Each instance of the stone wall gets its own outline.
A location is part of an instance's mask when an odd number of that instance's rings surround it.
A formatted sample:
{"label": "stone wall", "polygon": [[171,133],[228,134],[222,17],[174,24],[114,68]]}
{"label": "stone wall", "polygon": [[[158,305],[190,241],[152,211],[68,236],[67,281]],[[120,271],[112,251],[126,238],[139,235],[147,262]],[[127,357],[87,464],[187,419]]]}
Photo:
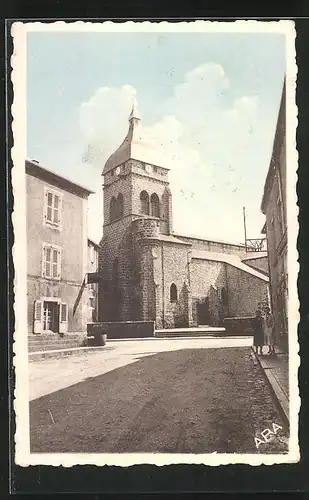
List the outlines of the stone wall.
{"label": "stone wall", "polygon": [[103,334],[107,334],[107,339],[135,338],[154,337],[155,330],[154,329],[154,321],[134,321],[132,322],[108,322],[96,323],[92,325],[88,325],[87,332],[87,336],[93,336],[99,332]]}
{"label": "stone wall", "polygon": [[[222,302],[222,288],[227,289],[226,265],[221,262],[212,261],[197,259],[193,259],[190,270],[191,289],[193,313],[193,324],[210,324],[214,326],[222,324],[223,317],[227,312]],[[209,310],[207,315],[206,306]],[[203,307],[205,311],[205,317],[203,311]]]}
{"label": "stone wall", "polygon": [[268,275],[269,270],[268,267],[268,257],[266,256],[264,257],[253,257],[249,259],[247,258],[244,260],[242,261],[247,265],[248,265],[254,269],[261,271],[266,274]]}
{"label": "stone wall", "polygon": [[254,315],[259,303],[267,298],[268,294],[268,283],[257,277],[230,265],[227,265],[228,294],[229,308],[229,316],[233,317],[248,316]]}
{"label": "stone wall", "polygon": [[[104,227],[104,234],[100,244],[101,248],[99,252],[99,270],[100,276],[98,296],[99,294],[99,321],[125,320],[132,319],[128,317],[130,308],[132,292],[131,288],[132,284],[132,268],[133,261],[131,236],[130,227],[131,217],[126,217],[112,223]],[[117,284],[115,280],[115,275],[117,275]],[[118,263],[116,266],[116,258]]]}
{"label": "stone wall", "polygon": [[[190,297],[188,292],[189,284],[188,259],[188,253],[187,246],[163,242],[159,242],[152,245],[153,270],[153,277],[155,285],[156,301],[156,328],[168,328],[189,326],[190,321],[191,309]],[[177,291],[177,301],[171,301],[171,287],[173,283],[176,287]]]}
{"label": "stone wall", "polygon": [[232,244],[225,242],[213,241],[200,238],[196,238],[176,233],[174,235],[178,238],[192,245],[192,249],[209,251],[239,256],[240,258],[244,258],[246,255],[246,253],[244,245],[240,245]]}
{"label": "stone wall", "polygon": [[253,325],[254,315],[253,317],[225,318],[223,324],[228,334],[243,335],[253,335],[254,331],[253,330]]}
{"label": "stone wall", "polygon": [[[251,274],[223,262],[219,262],[199,259],[192,259],[190,276],[193,313],[193,324],[200,324],[222,325],[224,318],[228,316],[251,316],[255,312],[258,302],[267,297],[267,283]],[[209,310],[207,323],[207,312],[206,319],[199,318],[199,310],[204,311],[207,305]],[[226,296],[226,302],[224,299],[224,293]]]}

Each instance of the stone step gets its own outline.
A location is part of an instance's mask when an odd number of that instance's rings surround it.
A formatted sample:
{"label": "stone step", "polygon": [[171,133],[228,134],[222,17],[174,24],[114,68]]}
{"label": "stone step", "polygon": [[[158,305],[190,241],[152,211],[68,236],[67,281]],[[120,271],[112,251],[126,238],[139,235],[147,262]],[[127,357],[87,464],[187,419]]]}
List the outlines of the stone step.
{"label": "stone step", "polygon": [[46,341],[55,341],[60,340],[62,341],[69,340],[69,341],[82,338],[84,337],[84,334],[80,333],[81,334],[73,334],[67,333],[62,337],[61,338],[59,334],[33,334],[28,336],[28,343],[32,343]]}
{"label": "stone step", "polygon": [[37,352],[55,350],[60,349],[64,349],[80,347],[82,346],[82,340],[78,341],[75,341],[63,343],[62,342],[46,343],[34,343],[28,346],[28,352]]}
{"label": "stone step", "polygon": [[203,336],[201,337],[214,336],[226,336],[227,334],[225,328],[217,327],[209,327],[205,328],[189,328],[169,329],[155,330],[155,337],[160,338],[185,337],[198,337]]}
{"label": "stone step", "polygon": [[105,348],[105,346],[95,346],[93,347],[78,347],[63,349],[59,349],[44,351],[40,351],[29,353],[29,361],[32,362],[38,361],[49,358],[54,359],[58,359],[61,357],[84,355],[85,353],[89,353],[97,351],[103,351]]}
{"label": "stone step", "polygon": [[41,346],[61,345],[68,346],[75,344],[74,345],[82,343],[85,337],[83,338],[75,339],[63,341],[62,339],[59,339],[51,341],[33,342],[28,343],[28,347],[30,348],[31,347],[35,348]]}

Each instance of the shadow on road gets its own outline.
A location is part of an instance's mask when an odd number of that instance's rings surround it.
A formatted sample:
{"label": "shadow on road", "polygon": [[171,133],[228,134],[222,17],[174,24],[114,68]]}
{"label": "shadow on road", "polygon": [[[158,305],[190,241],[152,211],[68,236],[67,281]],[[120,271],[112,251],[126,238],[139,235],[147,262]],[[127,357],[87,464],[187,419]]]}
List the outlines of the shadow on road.
{"label": "shadow on road", "polygon": [[[254,436],[274,421],[281,426],[281,421],[259,369],[254,365],[250,356],[250,348],[219,348],[215,349],[185,349],[151,355],[147,354],[133,363],[95,377],[91,377],[80,383],[30,402],[30,434],[31,452],[110,453],[154,452],[173,453],[256,453]],[[262,447],[258,451],[263,453],[272,452],[281,453],[287,451],[278,445],[274,452],[273,448]]]}

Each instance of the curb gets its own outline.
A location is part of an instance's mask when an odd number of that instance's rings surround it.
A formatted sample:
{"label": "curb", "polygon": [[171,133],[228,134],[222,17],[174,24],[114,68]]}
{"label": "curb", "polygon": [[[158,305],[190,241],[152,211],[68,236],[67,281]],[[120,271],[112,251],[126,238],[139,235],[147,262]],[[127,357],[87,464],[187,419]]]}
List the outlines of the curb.
{"label": "curb", "polygon": [[[129,342],[134,341],[150,341],[154,340],[158,341],[175,340],[187,340],[218,339],[222,339],[222,336],[216,336],[206,335],[204,336],[198,335],[196,336],[190,336],[186,337],[184,336],[176,337],[178,336],[164,337],[149,337],[135,338],[107,339],[106,346],[95,346],[75,347],[60,349],[56,349],[45,351],[37,351],[28,353],[28,357],[29,361],[37,361],[42,359],[55,358],[69,356],[75,354],[82,354],[90,352],[104,350],[108,344],[115,342],[121,342],[125,341]],[[250,336],[244,336],[242,335],[238,336],[230,336],[225,338],[232,339],[241,339],[250,338]]]}
{"label": "curb", "polygon": [[281,387],[274,376],[269,369],[265,369],[262,365],[260,358],[258,357],[253,348],[251,348],[251,352],[260,368],[262,373],[263,373],[264,377],[268,384],[274,397],[276,405],[286,425],[289,427],[289,401]]}
{"label": "curb", "polygon": [[107,338],[107,344],[111,342],[134,341],[151,341],[155,340],[157,341],[172,340],[176,340],[205,339],[220,339],[224,338],[229,339],[244,339],[253,337],[249,335],[247,336],[241,335],[237,336],[237,335],[230,336],[208,335],[197,335],[195,336],[192,335],[188,336],[176,336],[156,337],[151,337],[133,338],[135,337],[127,338]]}
{"label": "curb", "polygon": [[88,347],[81,347],[62,349],[58,349],[46,351],[40,351],[32,352],[28,353],[28,357],[29,361],[37,361],[43,359],[51,358],[55,358],[69,356],[75,354],[83,354],[88,352],[104,350],[105,346],[95,346],[91,347],[87,346]]}

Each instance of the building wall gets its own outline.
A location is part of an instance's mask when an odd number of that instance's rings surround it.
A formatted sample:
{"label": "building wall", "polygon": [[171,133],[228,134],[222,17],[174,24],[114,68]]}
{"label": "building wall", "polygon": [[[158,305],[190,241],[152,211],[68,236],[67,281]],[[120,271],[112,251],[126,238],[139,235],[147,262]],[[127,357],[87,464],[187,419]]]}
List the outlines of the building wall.
{"label": "building wall", "polygon": [[176,238],[192,244],[192,249],[210,251],[224,253],[232,255],[236,255],[240,257],[240,258],[244,258],[246,255],[245,247],[241,245],[237,245],[221,242],[212,241],[204,239],[191,237],[175,233]]}
{"label": "building wall", "polygon": [[[161,323],[164,328],[181,327],[189,326],[190,321],[189,314],[189,308],[190,306],[188,294],[189,282],[189,276],[188,261],[189,259],[187,246],[162,242],[158,247],[155,262],[156,267],[155,271],[155,275],[157,286],[157,317],[161,319]],[[172,284],[176,284],[177,294],[177,302],[171,301],[171,288]]]}
{"label": "building wall", "polygon": [[257,270],[259,270],[267,274],[268,274],[269,271],[268,266],[268,257],[266,256],[264,257],[255,258],[249,259],[245,259],[243,262],[247,265]]}
{"label": "building wall", "polygon": [[[88,301],[87,322],[93,322],[98,320],[98,283],[92,283],[87,285]],[[94,273],[98,272],[98,247],[94,246],[88,239],[87,272],[90,273]]]}
{"label": "building wall", "polygon": [[286,154],[285,131],[285,88],[284,86],[279,113],[270,167],[265,184],[262,205],[262,210],[266,217],[266,233],[268,248],[271,304],[275,320],[276,343],[284,350],[288,350],[288,320],[287,316],[288,304],[288,282],[287,259],[287,229],[286,206]]}
{"label": "building wall", "polygon": [[[209,324],[216,325],[222,324],[225,317],[235,317],[253,315],[259,302],[267,296],[268,283],[227,263],[197,259],[193,259],[191,267],[191,284],[193,315],[194,324],[199,324],[198,311],[198,304],[203,304],[207,298],[209,306]],[[224,300],[223,291],[228,299]]]}
{"label": "building wall", "polygon": [[155,177],[144,176],[133,174],[132,181],[132,213],[137,214],[141,214],[141,210],[140,195],[142,191],[147,191],[150,200],[151,195],[155,193],[158,197],[160,202],[160,206],[161,232],[167,232],[166,228],[168,217],[168,203],[164,194],[166,187],[168,184],[166,180],[154,178]]}
{"label": "building wall", "polygon": [[[85,217],[87,200],[30,175],[26,175],[27,201],[27,246],[28,302],[28,332],[33,333],[34,300],[40,300],[42,296],[57,296],[64,302],[68,304],[68,331],[85,331],[85,321],[83,310],[87,303],[87,297],[82,296],[76,307],[75,313],[73,318],[73,308],[79,294],[86,273],[86,261],[87,241],[85,237]],[[49,243],[61,247],[61,280],[42,279],[42,243]],[[49,188],[62,194],[61,230],[44,225],[44,187]]]}
{"label": "building wall", "polygon": [[268,298],[268,283],[259,278],[230,265],[226,265],[227,274],[228,292],[229,316],[233,317],[250,316],[254,315],[259,303]]}
{"label": "building wall", "polygon": [[28,277],[27,284],[28,312],[28,333],[30,334],[34,333],[33,329],[34,315],[34,304],[36,300],[39,300],[51,298],[58,298],[68,306],[68,324],[67,333],[86,333],[86,318],[83,309],[83,304],[87,304],[87,294],[83,293],[83,299],[79,302],[75,312],[76,301],[82,285],[65,282],[56,283],[49,280],[45,280],[39,277]]}
{"label": "building wall", "polygon": [[113,181],[108,184],[105,182],[103,191],[104,213],[104,224],[112,222],[110,219],[110,206],[111,200],[113,196],[117,198],[117,197],[120,192],[123,196],[123,205],[124,211],[123,216],[126,217],[132,213],[132,185],[130,181],[128,176],[118,178],[113,177]]}
{"label": "building wall", "polygon": [[[227,289],[227,284],[226,267],[225,263],[198,259],[193,259],[191,266],[191,289],[192,297],[193,319],[194,324],[196,325],[200,323],[205,324],[218,325],[222,322],[224,317],[228,314],[226,308],[223,307],[221,296],[222,288]],[[199,317],[198,307],[199,309],[207,299],[209,308],[208,322],[207,319],[207,314],[205,319]]]}
{"label": "building wall", "polygon": [[[130,231],[130,224],[132,217],[120,219],[109,225],[104,227],[104,234],[101,243],[101,249],[99,252],[99,271],[101,275],[99,285],[99,317],[100,321],[114,321],[112,320],[124,321],[130,319],[130,314],[128,310],[130,301],[130,292],[132,277],[132,265],[133,261],[131,236]],[[118,263],[117,282],[117,288],[113,275],[113,267],[116,262],[116,258]]]}

